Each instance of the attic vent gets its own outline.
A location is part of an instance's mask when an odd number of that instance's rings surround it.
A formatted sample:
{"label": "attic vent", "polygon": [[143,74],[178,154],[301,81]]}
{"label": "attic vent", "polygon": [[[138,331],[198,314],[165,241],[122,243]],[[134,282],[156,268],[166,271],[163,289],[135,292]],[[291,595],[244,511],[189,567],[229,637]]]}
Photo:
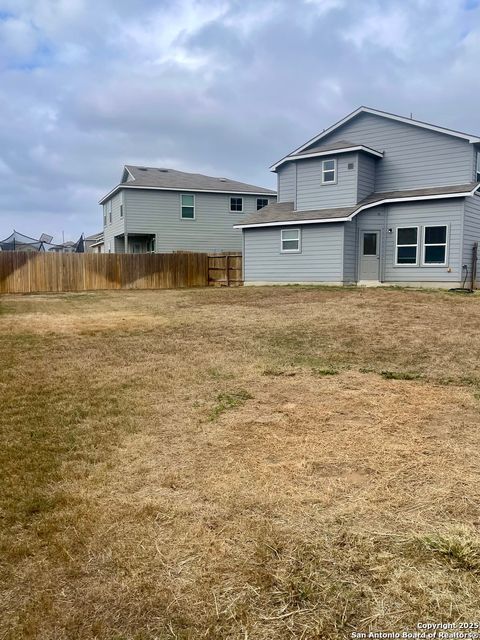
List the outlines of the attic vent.
{"label": "attic vent", "polygon": [[223,178],[218,179],[222,182],[225,182],[228,181],[224,178]]}
{"label": "attic vent", "polygon": [[160,168],[162,169],[158,169],[159,172],[168,172],[168,169]]}
{"label": "attic vent", "polygon": [[138,170],[143,171],[147,171],[147,168],[143,167],[138,167]]}

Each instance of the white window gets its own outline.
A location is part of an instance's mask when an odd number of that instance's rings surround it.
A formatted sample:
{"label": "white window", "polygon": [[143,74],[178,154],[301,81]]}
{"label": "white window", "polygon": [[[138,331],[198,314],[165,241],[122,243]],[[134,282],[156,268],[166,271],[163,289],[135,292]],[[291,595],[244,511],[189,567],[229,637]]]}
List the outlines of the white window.
{"label": "white window", "polygon": [[122,190],[120,193],[120,217],[123,218],[124,212],[124,193]]}
{"label": "white window", "polygon": [[418,265],[418,229],[417,225],[412,227],[397,227],[396,232],[396,256],[395,263],[397,266],[406,265]]}
{"label": "white window", "polygon": [[336,183],[336,162],[335,158],[330,160],[326,160],[322,161],[322,184],[332,184]]}
{"label": "white window", "polygon": [[480,152],[477,152],[476,157],[476,180],[479,181],[480,181]]}
{"label": "white window", "polygon": [[442,225],[440,226],[425,226],[423,230],[423,265],[445,265],[447,260],[447,225]]}
{"label": "white window", "polygon": [[107,224],[107,204],[103,204],[103,224],[105,228]]}
{"label": "white window", "polygon": [[300,229],[282,229],[281,232],[281,253],[290,252],[295,252],[299,253],[301,250]]}
{"label": "white window", "polygon": [[109,223],[112,223],[112,200],[110,199],[108,203],[108,207]]}
{"label": "white window", "polygon": [[188,219],[192,220],[195,219],[195,196],[192,194],[181,194],[181,219]]}
{"label": "white window", "polygon": [[268,198],[257,198],[256,207],[257,211],[261,209],[269,204],[269,202]]}
{"label": "white window", "polygon": [[230,211],[233,212],[243,212],[243,198],[241,197],[231,197],[230,200]]}

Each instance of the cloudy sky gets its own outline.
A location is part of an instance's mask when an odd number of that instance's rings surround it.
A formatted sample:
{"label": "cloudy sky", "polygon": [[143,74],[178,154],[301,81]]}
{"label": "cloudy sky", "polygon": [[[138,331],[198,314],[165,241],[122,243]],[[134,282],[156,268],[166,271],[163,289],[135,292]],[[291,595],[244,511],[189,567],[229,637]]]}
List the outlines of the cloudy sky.
{"label": "cloudy sky", "polygon": [[59,240],[64,230],[66,239],[102,229],[98,198],[119,182],[123,163],[163,166],[234,178],[264,186],[275,186],[269,164],[362,104],[470,132],[480,134],[480,86],[478,79],[480,52],[480,0],[0,0],[0,237],[6,237],[13,227],[32,236],[47,231]]}

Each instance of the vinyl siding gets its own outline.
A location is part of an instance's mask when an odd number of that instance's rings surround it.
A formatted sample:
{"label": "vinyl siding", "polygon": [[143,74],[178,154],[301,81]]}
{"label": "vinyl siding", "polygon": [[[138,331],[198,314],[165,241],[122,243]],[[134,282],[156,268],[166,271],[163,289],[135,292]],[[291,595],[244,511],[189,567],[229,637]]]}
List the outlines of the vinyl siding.
{"label": "vinyl siding", "polygon": [[377,161],[376,159],[361,152],[358,156],[357,185],[357,202],[362,200],[375,191],[375,176]]}
{"label": "vinyl siding", "polygon": [[277,189],[279,202],[296,202],[296,162],[289,162],[278,169],[278,187]]}
{"label": "vinyl siding", "polygon": [[281,253],[281,227],[250,229],[244,230],[244,282],[341,282],[343,277],[343,259],[344,231],[342,223],[332,224],[306,225],[301,226],[301,253]]}
{"label": "vinyl siding", "polygon": [[311,151],[324,144],[342,140],[347,140],[357,144],[363,144],[384,153],[384,157],[377,164],[375,191],[385,191],[469,183],[473,178],[473,159],[472,146],[468,141],[371,114],[363,113],[336,130],[310,147]]}
{"label": "vinyl siding", "polygon": [[[121,218],[120,215],[121,191],[110,199],[112,202],[112,223],[109,222],[109,216],[107,212],[107,223],[104,229],[104,251],[108,254],[110,245],[111,252],[115,252],[118,246],[118,252],[123,252],[123,247],[120,247],[119,243],[115,241],[115,236],[124,234],[125,217]],[[103,206],[102,208],[102,218],[103,216]]]}
{"label": "vinyl siding", "polygon": [[346,283],[351,283],[356,282],[357,278],[356,257],[357,235],[357,218],[355,218],[350,222],[344,223],[344,244],[343,257],[344,255],[343,280]]}
{"label": "vinyl siding", "polygon": [[[476,196],[465,198],[464,226],[463,247],[463,263],[468,266],[469,274],[471,273],[472,263],[472,252],[473,244],[476,242],[480,243],[480,196]],[[477,265],[477,282],[480,282],[480,255]]]}
{"label": "vinyl siding", "polygon": [[[461,281],[463,232],[464,199],[452,199],[427,202],[416,202],[391,205],[387,206],[386,228],[392,229],[392,233],[386,233],[386,239],[384,273],[384,282],[448,282],[457,283]],[[422,258],[423,232],[423,226],[448,224],[447,266],[395,266],[396,227],[401,226],[419,226],[419,246],[418,251],[420,263]],[[452,272],[447,272],[450,266]]]}
{"label": "vinyl siding", "polygon": [[[325,208],[350,206],[357,203],[357,176],[358,154],[353,153],[328,156],[319,158],[305,159],[297,162],[297,210],[311,210]],[[335,184],[322,184],[322,161],[336,159],[337,163],[337,180]],[[348,163],[353,164],[353,169],[348,169]]]}
{"label": "vinyl siding", "polygon": [[[195,220],[181,219],[181,192],[168,191],[138,190],[125,190],[127,231],[129,235],[142,234],[156,234],[156,251],[161,253],[179,250],[194,251],[240,251],[242,247],[241,231],[233,229],[233,225],[241,221],[245,215],[256,212],[256,196],[243,196],[244,213],[230,213],[230,194],[217,194],[195,193]],[[267,196],[271,202],[277,199],[273,196]]]}

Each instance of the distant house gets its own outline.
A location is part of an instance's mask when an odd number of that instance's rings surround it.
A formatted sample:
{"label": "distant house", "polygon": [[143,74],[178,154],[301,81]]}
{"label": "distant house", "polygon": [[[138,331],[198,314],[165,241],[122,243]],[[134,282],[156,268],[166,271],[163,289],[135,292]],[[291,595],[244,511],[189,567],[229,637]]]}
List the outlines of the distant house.
{"label": "distant house", "polygon": [[85,253],[103,253],[104,242],[103,241],[103,232],[99,232],[99,233],[88,236],[84,238]]}
{"label": "distant house", "polygon": [[120,183],[99,201],[103,207],[104,243],[105,252],[128,252],[132,253],[190,251],[240,251],[242,247],[242,233],[232,227],[245,217],[276,201],[276,191],[228,179],[188,173],[170,169],[141,167],[125,165]]}
{"label": "distant house", "polygon": [[278,174],[278,201],[242,219],[236,226],[244,232],[244,279],[247,284],[312,282],[329,284],[378,283],[451,287],[460,285],[471,274],[473,245],[480,240],[480,137],[365,107],[361,107],[273,164],[271,169]]}

